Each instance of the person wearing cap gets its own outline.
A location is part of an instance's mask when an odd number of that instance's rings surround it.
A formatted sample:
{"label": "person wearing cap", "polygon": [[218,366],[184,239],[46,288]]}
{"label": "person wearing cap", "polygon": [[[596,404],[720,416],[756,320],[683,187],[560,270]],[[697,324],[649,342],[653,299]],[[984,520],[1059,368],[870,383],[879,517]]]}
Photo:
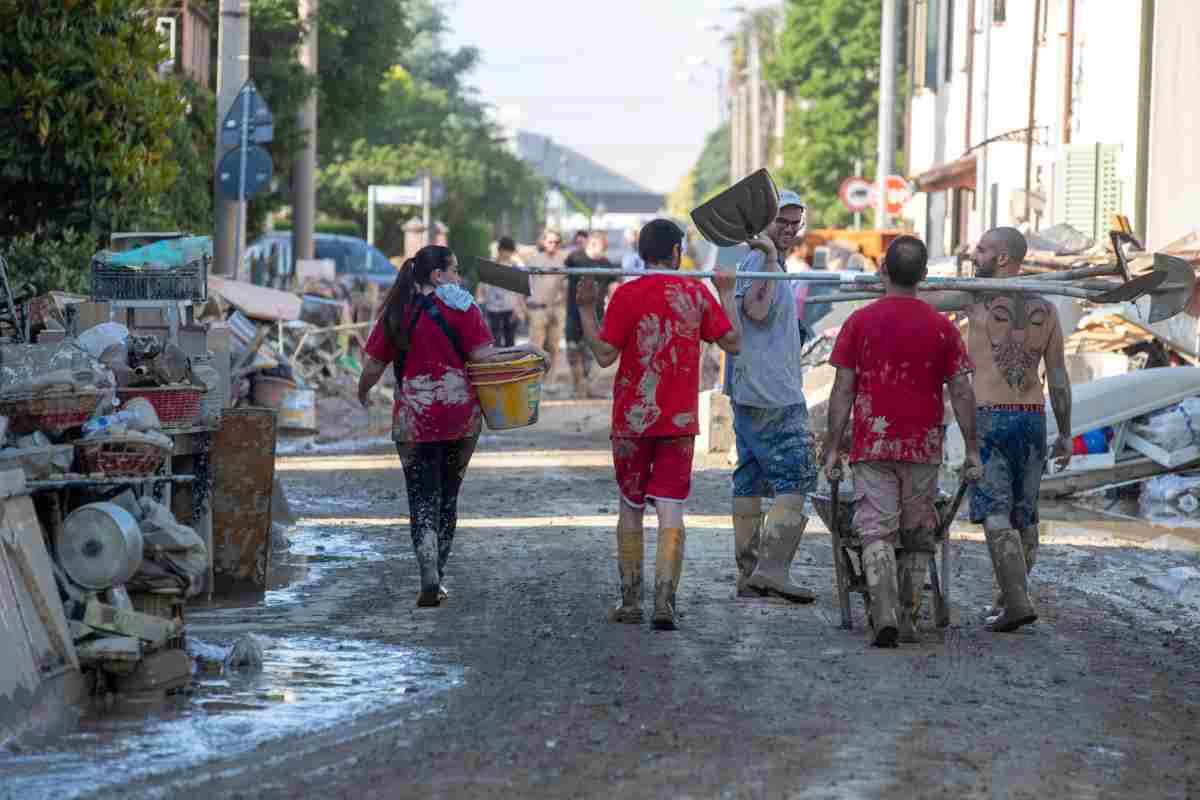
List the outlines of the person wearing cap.
{"label": "person wearing cap", "polygon": [[[742,339],[740,353],[727,359],[724,388],[732,403],[738,463],[733,475],[732,510],[738,597],[779,596],[794,602],[813,602],[813,593],[791,581],[790,568],[808,521],[804,513],[805,497],[816,489],[818,470],[802,385],[800,358],[802,340],[795,296],[782,281],[741,279],[737,283],[735,294]],[[785,272],[785,257],[794,242],[804,235],[807,209],[795,191],[780,191],[777,216],[762,233],[747,243],[753,248],[738,267],[739,272]],[[775,501],[769,512],[763,514],[763,498],[774,495]]]}

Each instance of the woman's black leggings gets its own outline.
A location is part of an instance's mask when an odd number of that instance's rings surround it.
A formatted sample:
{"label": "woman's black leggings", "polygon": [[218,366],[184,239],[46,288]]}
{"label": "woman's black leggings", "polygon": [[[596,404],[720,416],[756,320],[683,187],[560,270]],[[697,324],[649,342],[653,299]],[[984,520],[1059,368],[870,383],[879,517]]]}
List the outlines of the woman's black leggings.
{"label": "woman's black leggings", "polygon": [[438,576],[443,573],[450,554],[457,524],[458,496],[467,469],[478,439],[478,435],[456,440],[422,443],[395,443],[403,468],[409,502],[410,527],[413,545],[419,561],[422,557],[422,543],[430,536],[436,541]]}

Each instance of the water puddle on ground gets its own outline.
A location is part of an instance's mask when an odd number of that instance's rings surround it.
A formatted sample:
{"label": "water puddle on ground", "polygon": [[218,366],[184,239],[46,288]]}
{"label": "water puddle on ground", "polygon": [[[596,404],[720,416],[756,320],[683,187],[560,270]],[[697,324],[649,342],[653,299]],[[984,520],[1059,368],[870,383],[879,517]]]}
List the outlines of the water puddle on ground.
{"label": "water puddle on ground", "polygon": [[293,613],[325,599],[355,566],[384,558],[363,533],[349,526],[325,526],[318,520],[304,520],[288,530],[291,550],[274,553],[270,590],[257,596],[224,598],[188,609],[189,636],[199,642],[229,644],[244,633],[252,633],[263,647],[263,664],[261,672],[197,673],[188,693],[142,698],[121,694],[113,705],[92,704],[68,732],[39,738],[27,737],[0,753],[0,797],[64,799],[95,794],[104,796],[137,779],[239,756],[271,740],[342,726],[355,718],[399,704],[412,703],[460,683],[461,667],[437,663],[427,651],[309,634],[310,626],[292,627]]}
{"label": "water puddle on ground", "polygon": [[368,713],[449,688],[461,681],[461,669],[436,665],[422,652],[370,643],[310,637],[283,637],[267,641],[261,673],[197,677],[190,695],[148,699],[124,696],[111,709],[88,708],[74,732],[48,740],[29,739],[21,742],[18,751],[0,755],[0,783],[5,797],[66,799],[95,793],[108,794],[111,788],[137,779],[243,754],[270,740],[326,729]]}

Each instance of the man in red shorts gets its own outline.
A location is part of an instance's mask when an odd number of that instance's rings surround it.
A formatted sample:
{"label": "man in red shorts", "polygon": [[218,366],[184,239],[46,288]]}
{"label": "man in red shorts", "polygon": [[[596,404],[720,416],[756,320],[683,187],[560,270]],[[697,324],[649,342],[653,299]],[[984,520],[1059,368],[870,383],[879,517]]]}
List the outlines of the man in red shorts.
{"label": "man in red shorts", "polygon": [[[853,467],[855,509],[854,524],[863,544],[862,563],[870,594],[874,646],[895,647],[897,641],[919,642],[915,623],[927,568],[933,551],[937,520],[935,505],[943,442],[943,385],[947,385],[966,448],[965,474],[974,481],[981,473],[975,421],[975,400],[970,378],[973,368],[957,328],[916,295],[916,288],[927,272],[927,252],[924,244],[913,236],[901,236],[890,245],[880,270],[885,297],[853,313],[841,328],[830,361],[837,369],[830,405],[825,467],[830,480],[839,478],[842,439],[853,409],[853,446],[849,456]],[[903,550],[897,576],[896,546]]]}
{"label": "man in red shorts", "polygon": [[[621,285],[614,294],[598,332],[594,310],[598,294],[595,281],[581,280],[577,293],[585,341],[599,364],[606,367],[621,358],[614,388],[611,436],[616,477],[621,497],[617,534],[621,603],[611,614],[613,621],[636,624],[642,622],[643,515],[647,500],[656,506],[658,521],[653,627],[662,630],[676,629],[675,596],[681,574],[685,536],[682,507],[690,492],[694,439],[698,432],[698,406],[701,342],[715,342],[726,352],[737,354],[741,335],[729,320],[736,319],[735,275],[714,280],[722,301],[719,308],[710,291],[699,280],[651,274]],[[670,220],[657,219],[644,226],[638,240],[639,253],[649,269],[678,269],[683,253],[684,232]]]}

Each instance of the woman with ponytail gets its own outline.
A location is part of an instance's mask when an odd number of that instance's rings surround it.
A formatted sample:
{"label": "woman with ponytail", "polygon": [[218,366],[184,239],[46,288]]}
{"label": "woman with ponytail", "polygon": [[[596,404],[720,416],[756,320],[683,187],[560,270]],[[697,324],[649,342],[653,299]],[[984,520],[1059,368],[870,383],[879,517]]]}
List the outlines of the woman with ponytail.
{"label": "woman with ponytail", "polygon": [[390,363],[396,378],[392,433],[403,468],[409,502],[410,529],[422,583],[417,606],[437,606],[447,595],[442,582],[456,527],[458,494],[481,429],[482,414],[477,395],[467,376],[466,362],[486,358],[495,352],[488,326],[469,292],[463,289],[455,255],[447,247],[432,245],[423,248],[404,264],[381,309],[380,316],[365,347],[366,364],[358,386],[359,402],[369,406],[369,393]]}

